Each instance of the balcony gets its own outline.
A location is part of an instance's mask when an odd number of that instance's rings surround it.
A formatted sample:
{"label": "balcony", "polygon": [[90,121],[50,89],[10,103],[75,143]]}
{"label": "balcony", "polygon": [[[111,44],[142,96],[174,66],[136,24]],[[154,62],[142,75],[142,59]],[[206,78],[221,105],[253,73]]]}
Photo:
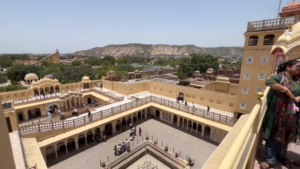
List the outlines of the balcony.
{"label": "balcony", "polygon": [[265,20],[250,22],[248,22],[248,24],[246,33],[249,32],[256,32],[261,31],[276,30],[287,29],[291,19],[292,21],[293,19],[293,23],[295,24],[300,21],[300,15],[296,16],[288,17],[286,17],[274,19]]}

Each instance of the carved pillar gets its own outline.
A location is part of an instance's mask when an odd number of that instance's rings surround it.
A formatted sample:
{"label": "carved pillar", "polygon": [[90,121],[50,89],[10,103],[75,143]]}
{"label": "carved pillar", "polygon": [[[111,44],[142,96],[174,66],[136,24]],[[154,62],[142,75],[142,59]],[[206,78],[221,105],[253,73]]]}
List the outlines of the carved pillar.
{"label": "carved pillar", "polygon": [[178,115],[177,120],[177,127],[180,127],[180,119]]}
{"label": "carved pillar", "polygon": [[87,133],[83,134],[85,135],[85,143],[87,146]]}
{"label": "carved pillar", "polygon": [[112,130],[113,134],[116,133],[116,121],[115,119],[112,123]]}
{"label": "carved pillar", "polygon": [[74,97],[74,101],[75,107],[77,107],[76,100],[77,97]]}
{"label": "carved pillar", "polygon": [[45,148],[41,148],[40,150],[41,150],[43,157],[45,161],[46,164],[47,162],[46,156],[46,152]]}

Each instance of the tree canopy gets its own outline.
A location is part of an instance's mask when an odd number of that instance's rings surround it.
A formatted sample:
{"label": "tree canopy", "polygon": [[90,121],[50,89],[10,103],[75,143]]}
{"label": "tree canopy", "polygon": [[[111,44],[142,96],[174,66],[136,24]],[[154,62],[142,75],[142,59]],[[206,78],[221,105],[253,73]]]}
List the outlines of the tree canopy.
{"label": "tree canopy", "polygon": [[102,59],[98,57],[88,57],[88,58],[84,60],[84,63],[88,64],[92,66],[100,66],[102,63]]}
{"label": "tree canopy", "polygon": [[27,54],[3,54],[5,55],[1,55],[0,58],[1,67],[5,68],[10,67],[13,65],[13,61],[18,60],[26,60],[30,58],[31,57]]}
{"label": "tree canopy", "polygon": [[91,78],[89,79],[95,79],[95,76],[94,71],[91,67],[87,66],[75,66],[65,65],[62,67],[60,67],[60,71],[53,74],[52,77],[57,79],[63,84],[68,83],[79,82],[83,79],[81,78],[86,75],[87,76]]}
{"label": "tree canopy", "polygon": [[74,66],[80,66],[81,65],[81,61],[79,60],[75,60],[71,62],[71,65]]}
{"label": "tree canopy", "polygon": [[105,56],[102,60],[104,65],[114,65],[116,62],[115,58],[112,56],[109,55]]}
{"label": "tree canopy", "polygon": [[7,77],[13,81],[17,81],[24,80],[25,75],[29,73],[34,73],[38,75],[39,75],[39,71],[40,73],[43,69],[43,67],[35,65],[17,65],[10,67],[7,71]]}
{"label": "tree canopy", "polygon": [[[182,62],[180,62],[179,67],[179,72],[181,72],[181,76],[185,74],[187,77],[192,77],[195,71],[198,70],[201,72],[204,72],[209,68],[217,69],[218,67],[218,63],[217,58],[214,57],[210,55],[202,55],[194,53],[189,55],[192,58],[186,59]],[[182,74],[183,72],[184,74]]]}

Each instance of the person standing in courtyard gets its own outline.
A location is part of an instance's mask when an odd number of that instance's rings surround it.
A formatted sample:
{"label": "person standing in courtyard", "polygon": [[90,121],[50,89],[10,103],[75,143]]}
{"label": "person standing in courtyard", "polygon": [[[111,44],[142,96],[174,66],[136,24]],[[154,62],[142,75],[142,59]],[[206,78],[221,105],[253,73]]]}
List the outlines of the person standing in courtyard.
{"label": "person standing in courtyard", "polygon": [[141,133],[141,128],[139,126],[139,136],[143,135]]}
{"label": "person standing in courtyard", "polygon": [[187,101],[185,101],[185,107],[187,107]]}
{"label": "person standing in courtyard", "polygon": [[122,144],[122,152],[125,152],[126,150],[124,142]]}
{"label": "person standing in courtyard", "polygon": [[100,87],[102,91],[102,84],[100,84]]}
{"label": "person standing in courtyard", "polygon": [[78,112],[76,111],[78,111],[76,107],[74,109],[75,116],[78,116]]}
{"label": "person standing in courtyard", "polygon": [[209,105],[208,107],[207,105],[207,113],[209,113],[210,109]]}

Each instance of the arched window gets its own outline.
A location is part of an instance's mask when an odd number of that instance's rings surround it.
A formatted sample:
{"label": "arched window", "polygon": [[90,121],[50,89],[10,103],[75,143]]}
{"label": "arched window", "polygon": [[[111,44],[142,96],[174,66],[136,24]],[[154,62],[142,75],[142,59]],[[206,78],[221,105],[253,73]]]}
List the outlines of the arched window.
{"label": "arched window", "polygon": [[257,46],[258,42],[258,36],[250,36],[248,44],[248,46]]}
{"label": "arched window", "polygon": [[274,43],[275,35],[273,34],[269,34],[264,37],[264,41],[263,45],[273,45]]}

